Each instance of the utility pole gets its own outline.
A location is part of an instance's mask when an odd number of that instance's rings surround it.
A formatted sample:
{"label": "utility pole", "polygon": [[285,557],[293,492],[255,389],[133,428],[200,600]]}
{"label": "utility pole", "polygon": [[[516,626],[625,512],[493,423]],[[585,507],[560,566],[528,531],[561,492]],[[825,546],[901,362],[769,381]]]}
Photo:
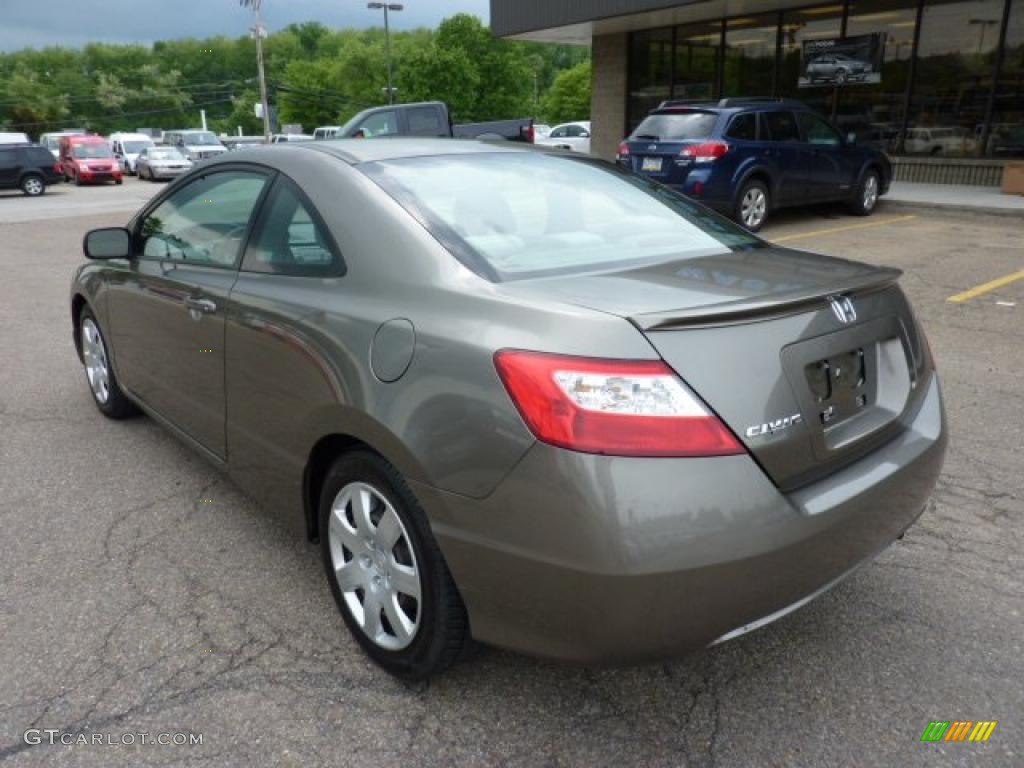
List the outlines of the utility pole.
{"label": "utility pole", "polygon": [[245,7],[252,7],[254,11],[255,23],[250,29],[256,39],[258,75],[259,80],[265,143],[270,143],[271,126],[265,74],[262,41],[267,35],[266,30],[262,25],[260,16],[262,0],[240,0],[240,6]]}
{"label": "utility pole", "polygon": [[389,23],[389,11],[397,12],[404,10],[404,5],[400,3],[368,2],[366,8],[374,10],[383,9],[384,15],[386,54],[387,78],[387,85],[388,105],[393,104],[394,89],[392,83],[392,70],[390,46]]}

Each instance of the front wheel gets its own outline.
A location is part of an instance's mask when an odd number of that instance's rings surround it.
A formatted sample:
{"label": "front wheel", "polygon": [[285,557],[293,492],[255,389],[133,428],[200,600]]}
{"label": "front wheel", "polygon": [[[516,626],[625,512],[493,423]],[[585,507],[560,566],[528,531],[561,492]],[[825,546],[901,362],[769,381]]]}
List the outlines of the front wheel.
{"label": "front wheel", "polygon": [[137,413],[139,409],[123,394],[109,361],[108,349],[96,318],[88,307],[84,307],[80,316],[79,335],[83,363],[94,402],[101,413],[109,418],[117,420],[126,418]]}
{"label": "front wheel", "polygon": [[842,85],[846,83],[848,77],[848,73],[844,70],[839,70],[835,75],[835,81],[837,85]]}
{"label": "front wheel", "polygon": [[750,180],[743,185],[738,196],[734,215],[735,219],[751,232],[759,231],[767,218],[770,200],[767,186],[761,180]]}
{"label": "front wheel", "polygon": [[331,592],[351,633],[369,656],[391,674],[409,679],[421,679],[442,671],[458,659],[470,643],[466,610],[433,535],[425,514],[400,473],[378,455],[361,450],[341,456],[329,470],[320,495],[319,528],[323,560]]}
{"label": "front wheel", "polygon": [[880,183],[878,173],[870,169],[864,175],[856,190],[854,199],[850,203],[851,212],[855,215],[866,216],[873,212],[877,204],[880,192]]}

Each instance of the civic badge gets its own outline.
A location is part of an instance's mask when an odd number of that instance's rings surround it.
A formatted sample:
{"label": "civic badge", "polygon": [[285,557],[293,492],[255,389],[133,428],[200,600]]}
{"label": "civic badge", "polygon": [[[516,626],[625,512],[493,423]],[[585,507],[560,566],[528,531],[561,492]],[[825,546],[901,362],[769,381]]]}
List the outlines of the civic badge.
{"label": "civic badge", "polygon": [[838,320],[844,324],[849,324],[855,321],[857,317],[856,311],[852,301],[849,297],[841,296],[830,296],[828,299],[833,313]]}

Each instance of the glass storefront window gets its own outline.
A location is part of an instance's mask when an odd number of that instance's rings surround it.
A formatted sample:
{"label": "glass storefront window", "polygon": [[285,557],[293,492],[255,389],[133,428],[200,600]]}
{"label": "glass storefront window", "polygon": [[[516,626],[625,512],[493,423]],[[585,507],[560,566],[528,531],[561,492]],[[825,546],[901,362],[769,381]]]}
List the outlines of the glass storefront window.
{"label": "glass storefront window", "polygon": [[882,59],[881,82],[877,84],[853,84],[842,88],[836,121],[844,133],[855,132],[861,142],[871,143],[888,152],[895,152],[904,118],[905,95],[910,72],[917,10],[917,0],[851,0],[848,9],[846,33],[848,37],[881,33],[885,35],[885,43]]}
{"label": "glass storefront window", "polygon": [[725,53],[723,78],[724,82],[723,96],[736,96],[768,97],[773,95],[778,15],[772,13],[756,16],[739,17],[727,20],[726,24]]}
{"label": "glass storefront window", "polygon": [[977,155],[989,96],[992,89],[995,59],[1004,0],[971,0],[955,2],[927,1],[922,19],[916,74],[907,132],[904,138],[904,151],[908,154],[952,157]]}
{"label": "glass storefront window", "polygon": [[672,28],[662,28],[633,33],[630,53],[629,124],[629,132],[633,130],[646,115],[660,103],[670,97],[671,89],[672,45]]}
{"label": "glass storefront window", "polygon": [[677,28],[676,37],[674,78],[672,98],[679,99],[706,100],[716,98],[718,94],[717,73],[718,54],[721,42],[721,21],[685,25]]}
{"label": "glass storefront window", "polygon": [[994,107],[986,153],[996,157],[1024,157],[1024,0],[1013,0],[1007,28],[1005,50],[1001,72],[996,85]]}
{"label": "glass storefront window", "polygon": [[820,111],[827,116],[831,115],[836,88],[825,86],[799,88],[798,83],[801,70],[801,54],[804,41],[840,37],[843,4],[838,3],[784,12],[781,30],[781,42],[782,58],[777,91],[778,95],[798,99]]}

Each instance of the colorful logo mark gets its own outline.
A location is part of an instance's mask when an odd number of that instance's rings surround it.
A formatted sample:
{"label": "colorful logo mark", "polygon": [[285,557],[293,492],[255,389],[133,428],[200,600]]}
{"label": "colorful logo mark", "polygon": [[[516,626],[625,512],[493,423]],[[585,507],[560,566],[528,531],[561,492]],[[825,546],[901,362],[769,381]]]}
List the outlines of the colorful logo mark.
{"label": "colorful logo mark", "polygon": [[931,721],[925,729],[921,737],[921,742],[958,741],[986,742],[989,738],[997,725],[997,721]]}

